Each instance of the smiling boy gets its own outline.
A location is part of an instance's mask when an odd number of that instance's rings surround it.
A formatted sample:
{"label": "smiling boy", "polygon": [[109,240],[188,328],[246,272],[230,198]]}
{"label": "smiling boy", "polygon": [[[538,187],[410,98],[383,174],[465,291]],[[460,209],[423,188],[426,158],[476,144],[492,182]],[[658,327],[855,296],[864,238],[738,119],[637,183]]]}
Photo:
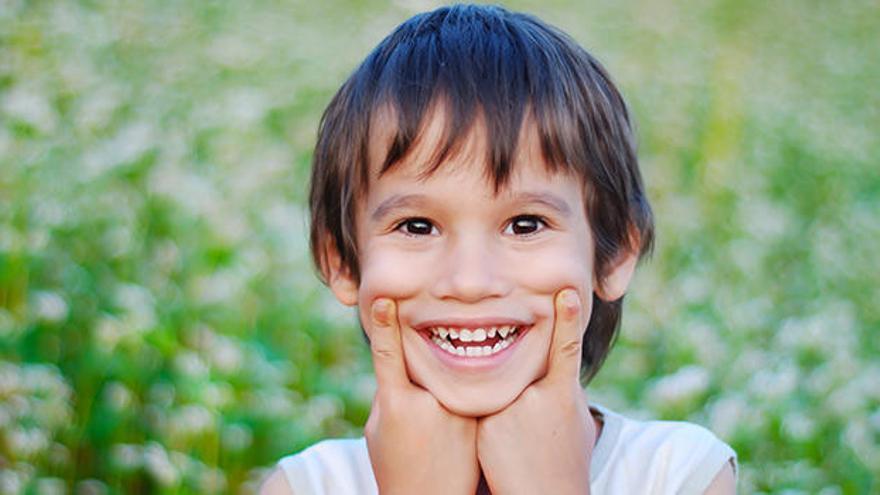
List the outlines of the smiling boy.
{"label": "smiling boy", "polygon": [[495,7],[460,5],[414,16],[379,44],[337,93],[323,117],[314,159],[311,197],[313,254],[324,280],[342,303],[356,307],[371,346],[378,387],[363,439],[325,441],[283,460],[263,485],[262,493],[527,493],[734,493],[736,458],[732,449],[702,427],[685,423],[631,420],[595,404],[591,408],[580,382],[589,382],[604,361],[618,327],[622,299],[639,258],[651,248],[654,229],[637,162],[631,126],[624,101],[600,64],[568,37],[533,17]]}

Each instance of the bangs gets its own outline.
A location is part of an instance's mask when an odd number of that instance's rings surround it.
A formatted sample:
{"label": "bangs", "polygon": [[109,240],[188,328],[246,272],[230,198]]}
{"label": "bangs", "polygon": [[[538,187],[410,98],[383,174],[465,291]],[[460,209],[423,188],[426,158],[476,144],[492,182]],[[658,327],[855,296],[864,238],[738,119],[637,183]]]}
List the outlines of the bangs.
{"label": "bangs", "polygon": [[[380,158],[380,175],[401,161],[413,148],[425,126],[427,118],[443,108],[443,133],[424,171],[427,176],[458,151],[476,125],[484,126],[486,134],[486,172],[498,191],[508,181],[524,122],[532,120],[537,132],[544,161],[550,172],[563,168],[576,172],[589,183],[597,179],[591,168],[602,161],[597,149],[583,146],[602,138],[610,143],[630,141],[619,135],[630,132],[624,103],[599,65],[568,36],[525,14],[513,13],[497,7],[455,6],[416,16],[402,25],[377,47],[351,79],[365,95],[363,119],[385,112],[391,116],[392,133]],[[371,145],[377,146],[370,128],[374,121],[368,121],[367,130]],[[368,175],[361,172],[361,185],[366,188]],[[597,119],[597,110],[607,110],[607,115]]]}

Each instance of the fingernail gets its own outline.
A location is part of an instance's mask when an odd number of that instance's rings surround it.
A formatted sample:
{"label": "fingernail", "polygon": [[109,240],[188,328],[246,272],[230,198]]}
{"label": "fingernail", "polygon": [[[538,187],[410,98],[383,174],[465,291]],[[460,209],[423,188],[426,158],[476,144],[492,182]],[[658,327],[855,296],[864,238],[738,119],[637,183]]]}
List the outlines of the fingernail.
{"label": "fingernail", "polygon": [[372,306],[372,318],[375,323],[382,325],[387,325],[389,320],[388,315],[390,308],[390,301],[387,299],[377,299]]}
{"label": "fingernail", "polygon": [[575,290],[565,290],[562,295],[562,299],[563,305],[566,310],[570,316],[574,314],[578,309],[580,304],[580,300]]}

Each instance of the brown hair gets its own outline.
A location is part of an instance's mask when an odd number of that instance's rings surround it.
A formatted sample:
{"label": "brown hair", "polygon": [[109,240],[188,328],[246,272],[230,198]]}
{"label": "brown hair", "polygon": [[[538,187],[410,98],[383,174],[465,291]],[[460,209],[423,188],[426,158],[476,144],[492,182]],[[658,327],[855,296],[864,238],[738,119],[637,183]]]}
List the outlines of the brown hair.
{"label": "brown hair", "polygon": [[[498,191],[508,180],[521,129],[527,117],[535,123],[546,164],[552,170],[571,170],[585,181],[585,206],[596,244],[594,264],[598,281],[608,274],[616,257],[624,250],[638,250],[640,257],[651,250],[654,235],[652,213],[643,188],[636,152],[636,145],[626,105],[604,68],[569,36],[532,16],[493,6],[456,5],[413,16],[383,40],[367,57],[336,93],[322,117],[313,162],[310,197],[312,255],[326,283],[326,246],[331,242],[340,255],[342,265],[359,284],[359,270],[354,218],[357,200],[365,195],[369,181],[370,124],[381,109],[391,109],[397,124],[379,174],[385,173],[409,153],[433,105],[443,105],[447,116],[443,140],[427,173],[434,171],[455,151],[478,118],[488,134],[487,173]],[[593,310],[583,343],[582,380],[588,383],[597,372],[616,338],[622,311],[622,299],[606,302],[593,295]]]}

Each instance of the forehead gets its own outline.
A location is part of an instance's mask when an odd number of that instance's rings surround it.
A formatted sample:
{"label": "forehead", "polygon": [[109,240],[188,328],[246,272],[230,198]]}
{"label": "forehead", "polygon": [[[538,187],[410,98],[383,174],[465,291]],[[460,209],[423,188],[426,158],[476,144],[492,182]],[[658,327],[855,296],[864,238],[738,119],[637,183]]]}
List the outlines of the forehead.
{"label": "forehead", "polygon": [[[388,156],[400,136],[395,112],[389,106],[382,107],[376,111],[371,121],[368,155],[369,159],[369,187],[389,174],[425,181],[437,173],[472,177],[477,169],[485,181],[492,185],[496,195],[502,193],[524,176],[553,178],[560,175],[573,179],[574,174],[569,170],[548,164],[543,155],[537,127],[532,119],[527,116],[518,131],[515,148],[511,154],[508,176],[500,177],[492,158],[493,149],[483,119],[479,116],[463,131],[450,129],[448,111],[444,105],[435,104],[427,111],[411,144],[399,160],[386,166]],[[450,137],[452,132],[458,133],[458,140]]]}

